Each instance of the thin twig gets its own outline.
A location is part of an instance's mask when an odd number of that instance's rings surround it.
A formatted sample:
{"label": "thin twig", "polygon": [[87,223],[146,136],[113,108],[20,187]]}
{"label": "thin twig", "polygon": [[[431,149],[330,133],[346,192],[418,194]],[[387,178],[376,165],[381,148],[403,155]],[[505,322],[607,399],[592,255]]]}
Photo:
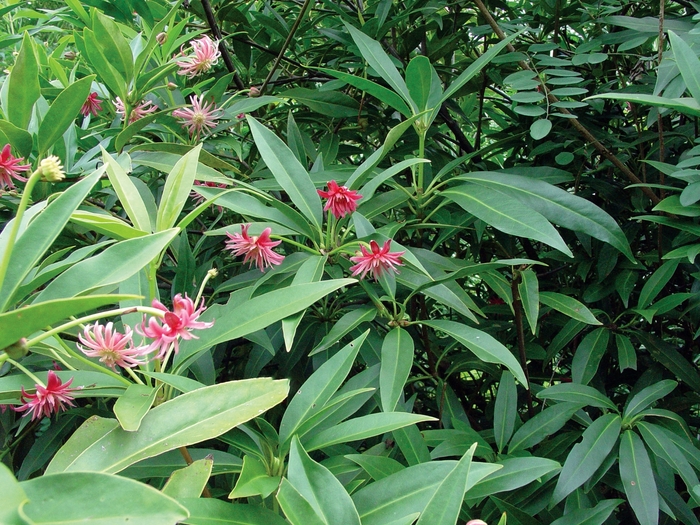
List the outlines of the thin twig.
{"label": "thin twig", "polygon": [[234,82],[239,90],[245,89],[245,86],[237,72],[227,48],[225,46],[223,40],[223,36],[215,18],[214,13],[209,0],[201,0],[202,7],[203,7],[208,24],[211,30],[218,42],[219,49],[223,60],[229,72],[233,73]]}
{"label": "thin twig", "polygon": [[517,339],[520,359],[527,383],[526,388],[527,396],[528,414],[531,419],[534,416],[533,403],[528,369],[527,364],[527,359],[525,347],[525,341],[522,305],[518,285],[521,279],[519,272],[516,272],[512,281],[511,288],[513,300],[513,308],[515,316],[515,321],[517,332]]}

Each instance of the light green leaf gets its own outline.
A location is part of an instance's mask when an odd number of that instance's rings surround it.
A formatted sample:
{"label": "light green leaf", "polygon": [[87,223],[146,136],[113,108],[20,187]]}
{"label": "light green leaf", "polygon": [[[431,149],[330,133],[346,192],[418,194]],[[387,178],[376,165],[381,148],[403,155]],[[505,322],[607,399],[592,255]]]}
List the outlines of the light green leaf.
{"label": "light green leaf", "polygon": [[282,478],[280,488],[276,496],[277,500],[287,519],[293,525],[328,525],[326,521],[320,517],[316,511],[312,506],[294,486],[286,478]]}
{"label": "light green leaf", "polygon": [[243,460],[243,466],[240,474],[233,489],[228,496],[229,499],[257,496],[261,496],[263,499],[268,497],[271,493],[278,489],[281,479],[279,476],[270,476],[267,471],[265,464],[259,459],[252,455],[246,455]]}
{"label": "light green leaf", "polygon": [[700,103],[694,99],[689,97],[677,98],[669,98],[658,96],[645,94],[623,93],[607,93],[586,98],[584,101],[595,99],[606,99],[626,101],[657,107],[673,109],[684,114],[694,116],[700,116]]}
{"label": "light green leaf", "polygon": [[577,348],[572,363],[571,371],[573,381],[583,385],[587,385],[595,375],[601,360],[607,348],[610,332],[605,328],[598,328],[586,335]]}
{"label": "light green leaf", "polygon": [[429,97],[431,93],[431,87],[434,71],[429,58],[424,55],[416,55],[409,63],[406,69],[406,80],[407,88],[411,98],[416,106],[417,112],[421,112],[428,108],[427,105]]}
{"label": "light green leaf", "polygon": [[620,446],[619,459],[620,478],[629,503],[641,525],[657,525],[659,520],[659,502],[658,493],[649,457],[640,437],[630,429],[622,434]]}
{"label": "light green leaf", "polygon": [[414,344],[410,335],[403,328],[395,327],[385,337],[382,345],[381,354],[380,385],[380,394],[383,412],[394,412],[402,393],[404,385],[408,377],[413,364]]}
{"label": "light green leaf", "polygon": [[502,460],[488,466],[502,466],[502,468],[489,475],[471,489],[467,491],[466,498],[470,500],[477,500],[495,493],[513,490],[529,484],[550,473],[557,471],[561,468],[558,462],[546,458],[532,457],[516,457]]}
{"label": "light green leaf", "polygon": [[70,217],[71,223],[78,224],[87,229],[107,236],[113,239],[120,240],[130,239],[147,235],[149,232],[136,229],[123,220],[112,215],[99,213],[94,213],[83,210],[76,210]]}
{"label": "light green leaf", "polygon": [[198,498],[202,493],[212,472],[213,462],[213,458],[204,458],[193,462],[184,468],[174,471],[166,483],[162,490],[163,494],[169,496],[178,501],[187,498]]}
{"label": "light green leaf", "polygon": [[512,435],[517,417],[517,388],[512,374],[505,369],[501,376],[494,406],[494,435],[496,439],[496,445],[500,453],[504,450],[506,444]]}
{"label": "light green leaf", "polygon": [[102,158],[107,167],[107,174],[111,184],[121,203],[124,210],[134,226],[136,228],[142,231],[151,232],[153,228],[147,208],[136,187],[119,163],[102,147]]}
{"label": "light green leaf", "polygon": [[7,79],[8,85],[7,98],[8,96],[7,118],[10,123],[23,130],[27,128],[31,118],[34,104],[40,97],[39,71],[36,54],[32,38],[25,31],[22,41],[22,45],[13,65],[11,73]]}
{"label": "light green leaf", "polygon": [[312,356],[330,348],[342,338],[365,322],[371,322],[376,316],[377,310],[373,305],[352,310],[343,315],[333,326],[329,332],[325,335],[321,341],[308,355]]}
{"label": "light green leaf", "polygon": [[546,137],[550,132],[552,128],[552,122],[547,119],[539,119],[534,121],[530,127],[530,136],[535,140],[540,140]]}
{"label": "light green leaf", "polygon": [[515,433],[509,443],[508,452],[510,454],[522,449],[526,449],[538,444],[545,438],[555,434],[559,430],[570,420],[574,413],[582,407],[583,403],[575,403],[564,402],[558,403],[538,413],[532,418],[525,422]]}
{"label": "light green leaf", "polygon": [[607,499],[599,502],[594,508],[585,508],[573,510],[554,521],[551,525],[601,525],[605,522],[615,509],[615,508],[625,501],[621,499]]}
{"label": "light green leaf", "polygon": [[688,90],[696,102],[700,102],[700,62],[695,51],[675,33],[669,30],[668,33],[674,59],[679,69]]}
{"label": "light green leaf", "polygon": [[574,383],[560,383],[544,389],[537,393],[537,397],[541,399],[551,399],[562,402],[567,402],[600,408],[608,409],[618,412],[617,406],[607,397],[596,389],[590,386]]}
{"label": "light green leaf", "polygon": [[592,325],[601,325],[602,323],[598,321],[588,308],[576,299],[560,293],[554,292],[540,292],[539,299],[541,303],[562,313],[573,319]]}
{"label": "light green leaf", "polygon": [[[289,525],[280,515],[258,505],[251,505],[238,503],[234,504],[212,498],[187,498],[179,501],[189,510],[190,517],[182,521],[183,524],[192,525]],[[312,525],[311,521],[303,525]]]}
{"label": "light green leaf", "polygon": [[522,385],[527,385],[527,381],[521,366],[511,352],[493,337],[485,332],[478,330],[456,322],[444,320],[435,320],[433,321],[423,321],[423,323],[433,328],[444,332],[452,337],[472,351],[478,358],[486,362],[500,364],[508,368]]}
{"label": "light green leaf", "polygon": [[518,284],[518,288],[523,308],[525,314],[534,336],[536,332],[539,313],[539,285],[537,276],[533,270],[528,269],[520,272],[521,279]]}
{"label": "light green leaf", "polygon": [[143,459],[155,456],[164,452],[214,438],[260,414],[283,400],[288,392],[288,381],[274,381],[268,378],[253,379],[222,383],[183,394],[152,409],[143,419],[138,432],[127,432],[117,426],[95,440],[76,455],[72,455],[72,441],[81,439],[81,433],[90,432],[89,420],[79,428],[54,458],[47,469],[47,473],[62,471],[87,471],[115,473]]}
{"label": "light green leaf", "polygon": [[556,505],[577,488],[584,484],[595,472],[607,457],[617,441],[621,431],[621,419],[619,415],[613,414],[606,414],[597,419],[584,431],[582,441],[574,446],[569,453],[562,469],[551,499],[550,506]]}
{"label": "light green leaf", "polygon": [[664,397],[674,390],[678,382],[668,379],[657,382],[643,389],[634,395],[628,402],[623,413],[623,421],[629,423],[632,418],[640,412],[646,409],[655,402]]}
{"label": "light green leaf", "polygon": [[29,501],[27,496],[19,483],[10,470],[4,463],[0,463],[0,492],[2,495],[3,503],[0,507],[0,523],[7,525],[24,525],[25,523],[20,517],[18,510]]}
{"label": "light green leaf", "polygon": [[190,193],[196,177],[199,154],[202,146],[199,144],[181,158],[175,165],[166,180],[158,210],[156,222],[156,231],[160,232],[171,228],[176,223]]}
{"label": "light green leaf", "polygon": [[151,407],[160,388],[154,388],[147,385],[139,384],[130,384],[124,394],[118,398],[113,408],[114,413],[122,428],[127,431],[137,431],[143,418],[147,413]]}
{"label": "light green leaf", "polygon": [[406,468],[406,467],[397,461],[391,458],[383,456],[376,456],[365,453],[366,454],[351,454],[343,456],[358,464],[376,481],[382,479]]}
{"label": "light green leaf", "polygon": [[650,305],[663,289],[668,282],[673,276],[680,262],[680,259],[673,259],[666,262],[657,269],[646,281],[640,293],[637,309],[642,309]]}

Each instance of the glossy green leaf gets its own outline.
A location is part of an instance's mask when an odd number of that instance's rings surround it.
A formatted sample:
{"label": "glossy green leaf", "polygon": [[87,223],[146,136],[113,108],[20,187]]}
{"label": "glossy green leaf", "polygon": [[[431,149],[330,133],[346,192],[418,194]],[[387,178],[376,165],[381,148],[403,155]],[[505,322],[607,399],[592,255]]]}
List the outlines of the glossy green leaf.
{"label": "glossy green leaf", "polygon": [[175,165],[166,180],[158,210],[156,222],[156,231],[160,232],[172,228],[175,224],[190,194],[196,175],[199,155],[201,148],[201,143],[182,157]]}
{"label": "glossy green leaf", "polygon": [[101,148],[103,161],[107,166],[107,174],[111,184],[120,201],[124,210],[134,226],[136,228],[142,231],[152,232],[153,228],[151,220],[149,216],[148,210],[137,188],[119,163],[105,150]]}
{"label": "glossy green leaf", "polygon": [[583,100],[602,99],[606,99],[626,101],[657,107],[673,109],[684,114],[694,116],[700,116],[700,103],[694,99],[689,97],[677,98],[669,98],[658,96],[645,94],[621,93],[611,93],[601,94],[586,98]]}
{"label": "glossy green leaf", "polygon": [[431,456],[424,438],[417,425],[412,425],[396,430],[392,433],[397,445],[410,467],[411,466],[432,461]]}
{"label": "glossy green leaf", "polygon": [[316,230],[320,231],[323,220],[322,206],[320,198],[314,185],[308,173],[282,140],[252,117],[246,116],[257,147],[264,161],[276,180],[288,195],[290,199],[304,216],[312,223]]}
{"label": "glossy green leaf", "polygon": [[22,45],[16,58],[10,74],[7,80],[8,84],[7,95],[9,102],[7,109],[7,119],[14,125],[23,130],[27,128],[32,115],[34,104],[40,96],[39,73],[39,68],[32,38],[25,31],[22,41]]}
{"label": "glossy green leaf", "polygon": [[358,417],[340,423],[335,426],[313,434],[304,444],[306,449],[311,451],[346,442],[357,441],[372,437],[420,422],[436,420],[433,417],[403,412],[381,412]]}
{"label": "glossy green leaf", "polygon": [[19,153],[19,155],[26,158],[31,154],[33,146],[33,139],[31,134],[24,130],[14,125],[10,122],[5,120],[0,120],[0,132],[6,136],[9,142]]}
{"label": "glossy green leaf", "polygon": [[433,321],[424,321],[423,323],[449,335],[465,346],[471,351],[480,359],[486,362],[500,364],[508,368],[518,381],[523,385],[527,385],[527,381],[521,366],[511,352],[493,337],[485,332],[478,330],[456,322],[444,320],[435,320]]}
{"label": "glossy green leaf", "polygon": [[561,468],[558,462],[546,458],[532,457],[517,457],[504,459],[489,466],[503,466],[486,477],[472,488],[467,491],[466,498],[473,500],[479,499],[495,493],[513,490],[529,484],[550,473],[557,471]]}
{"label": "glossy green leaf", "polygon": [[697,371],[695,366],[686,359],[679,351],[677,346],[661,340],[655,336],[645,332],[640,331],[635,333],[635,335],[648,351],[655,360],[661,364],[685,383],[700,394],[700,375]]}
{"label": "glossy green leaf", "polygon": [[581,442],[575,445],[569,453],[562,469],[551,499],[550,506],[557,504],[577,488],[584,484],[595,472],[607,457],[618,440],[621,428],[621,419],[619,415],[613,414],[607,414],[598,418],[584,431]]}
{"label": "glossy green leaf", "polygon": [[674,59],[689,92],[696,101],[700,102],[700,62],[695,51],[675,33],[669,30],[668,33]]}
{"label": "glossy green leaf", "polygon": [[4,463],[0,463],[0,493],[2,493],[3,503],[0,507],[0,523],[7,525],[24,525],[24,521],[20,517],[18,510],[29,501],[23,489],[10,470]]}
{"label": "glossy green leaf", "polygon": [[338,91],[325,91],[298,87],[280,92],[275,95],[281,98],[288,98],[293,99],[307,106],[313,111],[319,114],[335,118],[349,118],[353,117],[357,118],[361,110],[360,105],[356,100],[349,96]]}
{"label": "glossy green leaf", "polygon": [[110,246],[99,254],[74,265],[51,282],[39,295],[35,301],[47,301],[65,297],[72,297],[94,291],[115,289],[122,282],[136,273],[159,255],[179,233],[179,229],[172,229],[147,236],[121,241]]}
{"label": "glossy green leaf", "polygon": [[128,84],[124,77],[102,52],[100,42],[102,39],[91,30],[86,27],[81,34],[84,39],[84,46],[85,56],[92,68],[97,74],[101,81],[105,83],[109,88],[113,92],[123,101],[128,100]]}
{"label": "glossy green leaf", "polygon": [[431,94],[431,87],[434,71],[429,58],[423,55],[416,55],[409,63],[406,69],[406,80],[407,88],[411,98],[416,105],[417,113],[427,109],[428,100]]}
{"label": "glossy green leaf", "polygon": [[571,371],[573,381],[586,386],[593,378],[597,372],[601,360],[606,351],[609,339],[610,332],[605,328],[598,328],[586,335],[577,348],[572,361]]}
{"label": "glossy green leaf", "polygon": [[477,184],[469,183],[444,190],[441,195],[453,201],[468,212],[482,220],[489,225],[508,234],[534,239],[544,243],[572,257],[572,253],[557,231],[544,216],[526,204],[507,194],[492,188],[487,188]]}
{"label": "glossy green leaf", "polygon": [[657,525],[659,521],[659,502],[658,493],[650,460],[647,452],[640,437],[630,429],[622,434],[620,446],[619,459],[620,476],[624,491],[627,496],[629,503],[641,525]]}
{"label": "glossy green leaf", "polygon": [[64,89],[56,98],[44,116],[39,127],[37,139],[40,157],[47,152],[54,143],[59,140],[80,113],[81,108],[91,91],[91,86],[96,75],[90,75],[74,82]]}
{"label": "glossy green leaf", "polygon": [[406,467],[394,459],[388,457],[371,455],[367,454],[355,454],[345,455],[344,457],[356,463],[362,467],[373,480],[377,481],[405,469]]}
{"label": "glossy green leaf", "polygon": [[251,455],[246,455],[243,460],[243,466],[240,474],[233,489],[228,496],[229,499],[257,496],[260,495],[263,499],[268,497],[271,493],[278,489],[281,479],[277,476],[270,476],[265,466],[261,460]]}
{"label": "glossy green leaf", "polygon": [[462,505],[465,492],[479,480],[475,479],[469,479],[473,455],[476,448],[475,442],[459,461],[455,467],[439,485],[420,516],[417,525],[456,525]]}
{"label": "glossy green leaf", "polygon": [[195,461],[186,467],[175,471],[168,480],[162,490],[163,494],[169,496],[178,501],[187,498],[196,498],[201,495],[211,474],[213,465],[213,458],[206,458]]}
{"label": "glossy green leaf", "polygon": [[616,334],[616,344],[618,351],[618,360],[620,372],[628,368],[636,370],[637,368],[637,359],[636,352],[629,338],[621,334]]}
{"label": "glossy green leaf", "polygon": [[[119,473],[121,475],[135,479],[167,478],[185,465],[184,459],[180,450],[173,450],[138,462]],[[211,449],[187,447],[188,451],[194,461],[208,458],[208,456],[213,457],[212,475],[240,473],[242,466],[242,460],[238,457],[228,453]]]}
{"label": "glossy green leaf", "polygon": [[31,501],[22,508],[21,513],[30,523],[38,525],[66,525],[90,523],[114,524],[127,522],[133,525],[171,525],[186,518],[188,514],[187,510],[171,498],[150,486],[124,477],[95,472],[71,472],[40,476],[20,484]]}
{"label": "glossy green leaf", "polygon": [[325,335],[321,341],[309,354],[311,356],[329,349],[343,337],[364,323],[371,322],[376,317],[377,309],[369,306],[351,310],[343,315],[333,326],[329,332]]}
{"label": "glossy green leaf", "polygon": [[310,504],[316,513],[326,525],[342,524],[353,525],[360,525],[360,517],[351,498],[341,483],[328,469],[312,460],[296,438],[293,438],[291,445],[288,470],[288,480]]}
{"label": "glossy green leaf", "polygon": [[506,444],[512,435],[517,417],[517,388],[512,374],[507,371],[502,371],[494,407],[494,434],[498,451],[502,453]]}
{"label": "glossy green leaf", "polygon": [[643,389],[634,395],[628,402],[623,413],[623,420],[628,423],[636,415],[640,412],[648,408],[655,402],[664,397],[674,390],[677,385],[676,381],[666,379],[657,382]]}
{"label": "glossy green leaf", "polygon": [[[323,256],[309,256],[300,266],[293,279],[292,284],[299,284],[311,282],[318,282],[322,278],[327,257]],[[282,329],[284,338],[285,348],[287,352],[291,351],[297,329],[306,311],[304,310],[282,320]]]}
{"label": "glossy green leaf", "polygon": [[59,235],[73,212],[83,201],[104,172],[104,168],[100,168],[79,182],[73,185],[54,200],[40,213],[34,219],[16,241],[14,246],[5,278],[0,285],[0,313],[6,310],[14,294],[31,270],[38,262]]}
{"label": "glossy green leaf", "polygon": [[277,500],[287,519],[293,525],[328,525],[327,521],[320,517],[309,501],[305,499],[299,491],[284,477],[281,482],[280,488],[276,496]]}
{"label": "glossy green leaf", "polygon": [[151,407],[160,388],[155,388],[145,385],[135,383],[130,385],[126,390],[124,394],[118,398],[113,408],[114,413],[121,426],[124,430],[133,432],[138,430],[142,420]]}
{"label": "glossy green leaf", "polygon": [[539,285],[537,275],[530,269],[520,272],[521,279],[518,284],[518,288],[522,304],[523,310],[525,314],[532,331],[533,335],[536,333],[539,311],[540,300],[539,299]]}
{"label": "glossy green leaf", "polygon": [[586,508],[573,510],[562,517],[554,521],[551,525],[601,525],[609,518],[612,513],[625,500],[617,499],[607,499],[599,502],[594,508]]}
{"label": "glossy green leaf", "polygon": [[595,317],[585,305],[573,298],[556,292],[541,292],[539,296],[541,303],[562,313],[573,319],[592,325],[602,325]]}
{"label": "glossy green leaf", "polygon": [[216,437],[236,426],[260,414],[283,400],[288,392],[288,381],[274,381],[268,378],[259,378],[218,384],[183,394],[152,409],[143,419],[138,432],[127,432],[120,428],[114,428],[88,446],[76,457],[70,457],[71,442],[87,431],[84,424],[58,453],[47,469],[47,473],[62,471],[89,471],[115,473],[141,460],[174,449]]}
{"label": "glossy green leaf", "polygon": [[122,34],[118,25],[110,18],[106,16],[97,8],[91,11],[92,17],[92,28],[95,34],[99,36],[98,40],[100,51],[107,61],[114,66],[119,73],[125,80],[127,84],[130,84],[133,77],[133,65],[134,59],[130,46]]}
{"label": "glossy green leaf", "polygon": [[661,292],[668,282],[673,276],[680,262],[679,258],[664,262],[646,281],[640,293],[639,300],[637,308],[643,309],[652,303],[652,302]]}
{"label": "glossy green leaf", "polygon": [[403,328],[395,327],[385,337],[382,345],[381,354],[380,387],[381,406],[384,412],[394,412],[413,364],[414,346],[413,339]]}
{"label": "glossy green leaf", "polygon": [[70,219],[72,223],[77,224],[87,229],[107,236],[113,239],[120,240],[130,239],[147,235],[149,233],[132,227],[122,219],[111,215],[99,213],[94,213],[82,210],[77,210],[72,214]]}
{"label": "glossy green leaf", "polygon": [[552,122],[547,119],[539,119],[534,121],[530,127],[530,136],[535,140],[540,140],[548,136],[551,131],[552,127]]}
{"label": "glossy green leaf", "polygon": [[607,397],[595,388],[589,386],[576,383],[560,383],[544,389],[537,393],[537,397],[541,399],[551,399],[556,401],[576,403],[583,405],[618,411],[617,406]]}
{"label": "glossy green leaf", "polygon": [[519,450],[526,449],[538,444],[547,437],[553,435],[564,426],[583,405],[583,403],[571,402],[562,402],[554,405],[543,410],[527,421],[517,430],[511,439],[508,448],[508,453],[511,454]]}
{"label": "glossy green leaf", "polygon": [[322,365],[311,375],[293,397],[288,406],[280,424],[279,437],[281,445],[287,443],[303,423],[308,420],[321,410],[328,402],[345,380],[364,341],[368,332],[365,333],[348,344]]}
{"label": "glossy green leaf", "polygon": [[35,332],[73,316],[95,309],[108,304],[114,304],[121,300],[135,297],[126,295],[96,295],[88,297],[76,297],[68,299],[61,299],[29,305],[0,315],[0,348],[4,348],[18,341],[23,337],[28,337]]}
{"label": "glossy green leaf", "polygon": [[[234,504],[212,498],[180,499],[180,503],[188,509],[190,516],[181,522],[185,524],[190,525],[289,525],[279,514],[257,505],[242,504],[238,503]],[[310,521],[307,525],[313,525]]]}

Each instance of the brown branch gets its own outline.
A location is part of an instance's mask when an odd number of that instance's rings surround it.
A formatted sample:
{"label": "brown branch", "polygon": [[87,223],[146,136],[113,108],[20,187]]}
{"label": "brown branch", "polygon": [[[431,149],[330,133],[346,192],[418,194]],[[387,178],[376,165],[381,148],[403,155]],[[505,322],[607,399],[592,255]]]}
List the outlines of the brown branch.
{"label": "brown branch", "polygon": [[229,72],[233,73],[234,82],[239,90],[243,90],[245,86],[237,72],[227,48],[225,46],[223,40],[223,36],[215,18],[213,10],[209,0],[200,0],[209,26],[211,30],[218,42],[219,49],[223,60]]}
{"label": "brown branch", "polygon": [[526,386],[528,409],[528,414],[531,419],[534,415],[532,393],[530,383],[525,346],[525,340],[523,316],[522,305],[518,285],[521,279],[519,272],[515,272],[511,285],[511,289],[513,298],[513,308],[515,316],[515,321],[517,332],[517,337],[520,360],[527,382]]}

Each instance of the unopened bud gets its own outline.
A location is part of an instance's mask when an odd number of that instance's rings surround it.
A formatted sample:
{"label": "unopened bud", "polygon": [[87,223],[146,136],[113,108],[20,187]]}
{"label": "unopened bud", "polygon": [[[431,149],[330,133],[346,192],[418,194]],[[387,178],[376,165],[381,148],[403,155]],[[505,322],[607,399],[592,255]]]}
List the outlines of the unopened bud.
{"label": "unopened bud", "polygon": [[161,45],[163,45],[167,39],[167,33],[163,32],[160,32],[156,37],[157,42]]}
{"label": "unopened bud", "polygon": [[63,58],[67,59],[68,60],[75,60],[75,59],[77,56],[76,52],[72,51],[67,51],[63,54]]}
{"label": "unopened bud", "polygon": [[25,356],[29,353],[29,349],[27,345],[27,341],[25,338],[21,338],[20,340],[2,350],[12,359],[16,360],[20,359]]}
{"label": "unopened bud", "polygon": [[217,276],[218,274],[218,270],[215,268],[211,268],[207,273],[208,277],[213,278]]}
{"label": "unopened bud", "polygon": [[176,90],[178,86],[174,83],[172,82],[168,82],[166,86],[168,90],[172,91]]}
{"label": "unopened bud", "polygon": [[260,96],[261,94],[259,87],[251,86],[248,93],[249,97],[251,97],[255,98]]}
{"label": "unopened bud", "polygon": [[65,178],[65,174],[61,165],[60,160],[57,156],[52,155],[45,158],[40,162],[39,169],[41,172],[43,180],[50,182],[57,182],[61,181]]}

